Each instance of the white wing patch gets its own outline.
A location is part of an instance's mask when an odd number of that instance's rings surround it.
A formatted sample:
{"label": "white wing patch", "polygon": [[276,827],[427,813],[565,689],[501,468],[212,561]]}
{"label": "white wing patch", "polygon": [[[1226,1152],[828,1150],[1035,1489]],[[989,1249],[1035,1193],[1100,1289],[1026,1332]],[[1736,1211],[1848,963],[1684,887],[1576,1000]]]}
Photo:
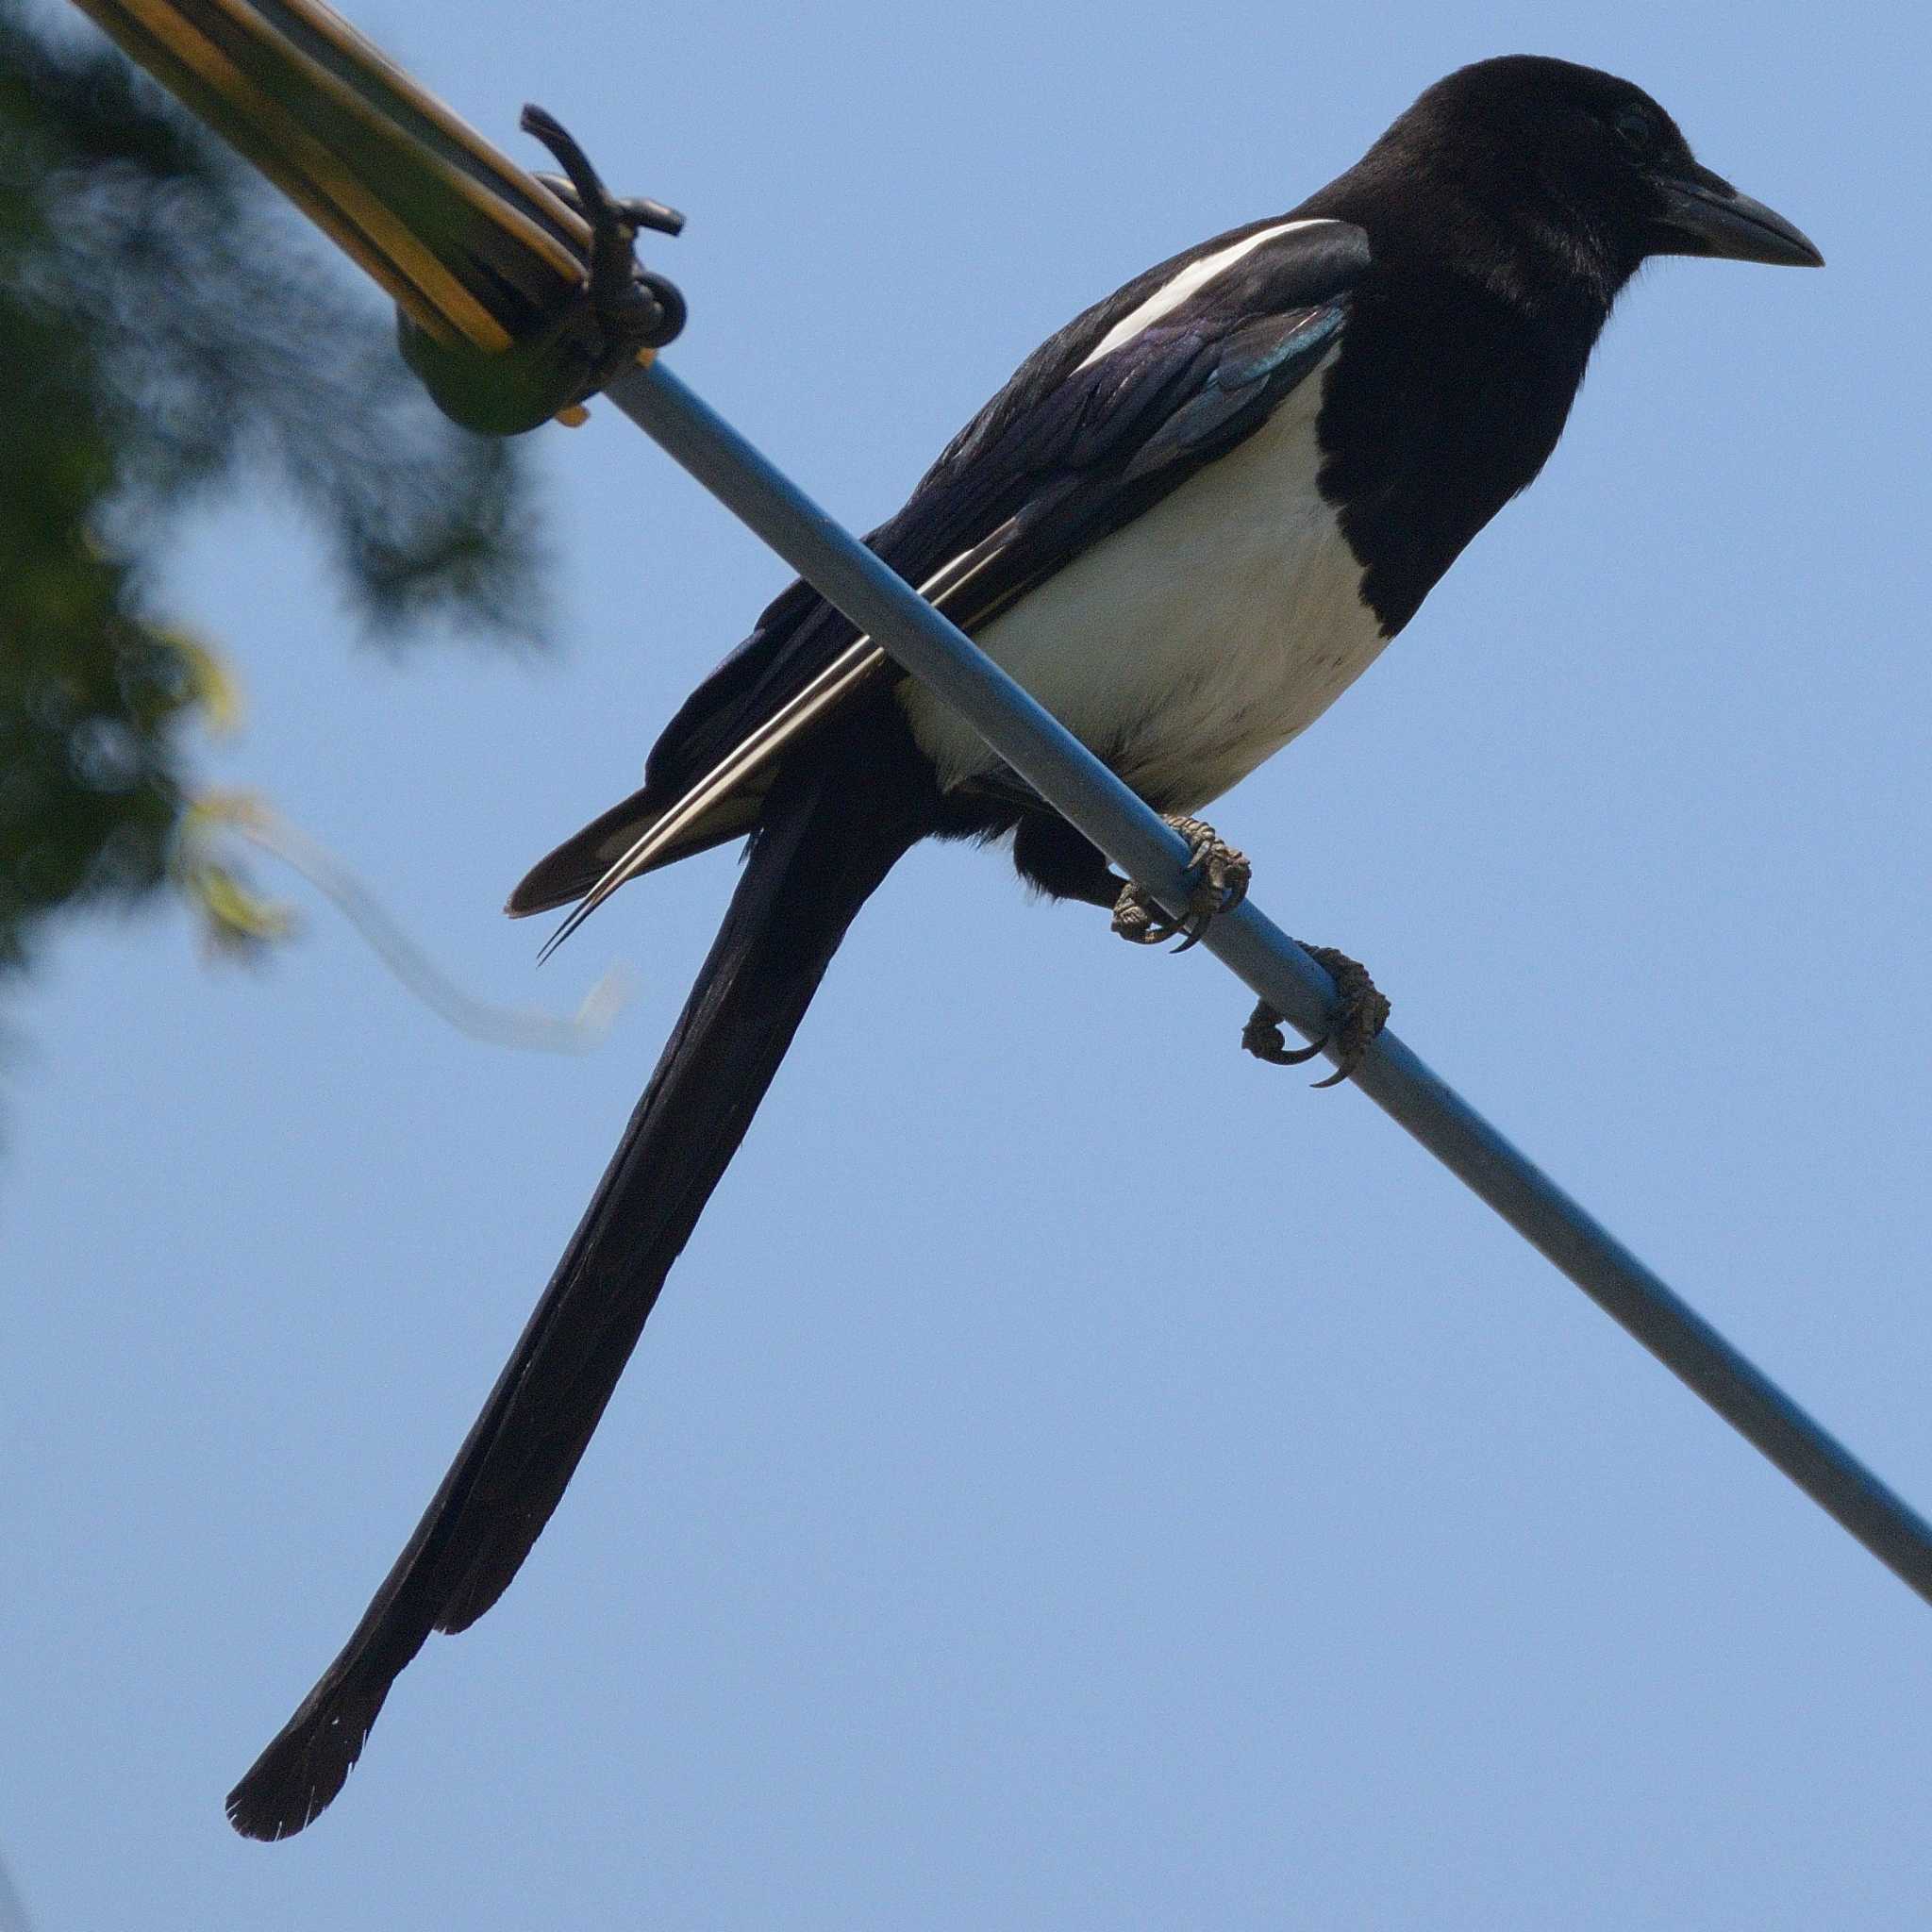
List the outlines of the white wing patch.
{"label": "white wing patch", "polygon": [[1335,224],[1324,217],[1280,223],[1263,229],[1190,264],[1123,319],[1114,325],[1077,367],[1083,370],[1138,336],[1264,243],[1294,230]]}

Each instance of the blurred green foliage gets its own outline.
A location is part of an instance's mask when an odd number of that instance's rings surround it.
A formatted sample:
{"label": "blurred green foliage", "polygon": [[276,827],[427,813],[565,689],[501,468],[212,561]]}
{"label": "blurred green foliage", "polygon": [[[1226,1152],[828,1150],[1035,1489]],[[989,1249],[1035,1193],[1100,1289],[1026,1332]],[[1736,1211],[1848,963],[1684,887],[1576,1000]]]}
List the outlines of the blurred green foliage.
{"label": "blurred green foliage", "polygon": [[435,626],[529,642],[536,630],[532,505],[514,446],[467,435],[437,415],[398,358],[388,309],[309,235],[272,191],[89,29],[0,0],[0,976],[24,966],[47,920],[66,908],[142,902],[181,872],[175,864],[190,789],[193,726],[219,717],[224,687],[210,652],[169,625],[153,601],[158,566],[182,510],[272,477],[314,517],[367,632],[395,641]]}

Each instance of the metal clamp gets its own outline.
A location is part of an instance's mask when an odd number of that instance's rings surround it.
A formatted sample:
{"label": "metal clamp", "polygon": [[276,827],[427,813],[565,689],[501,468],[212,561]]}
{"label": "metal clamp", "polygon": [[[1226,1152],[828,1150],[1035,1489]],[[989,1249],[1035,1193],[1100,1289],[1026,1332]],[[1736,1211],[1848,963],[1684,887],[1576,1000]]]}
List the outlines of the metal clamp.
{"label": "metal clamp", "polygon": [[466,342],[438,340],[398,308],[398,340],[403,356],[444,414],[478,434],[521,434],[555,418],[573,425],[583,420],[583,404],[634,361],[647,361],[681,332],[688,315],[687,304],[676,285],[636,260],[635,238],[644,228],[675,237],[685,225],[682,213],[652,199],[611,195],[577,142],[544,108],[527,104],[519,125],[551,150],[565,173],[535,177],[589,223],[591,242],[584,281],[555,319],[501,352],[486,353]]}

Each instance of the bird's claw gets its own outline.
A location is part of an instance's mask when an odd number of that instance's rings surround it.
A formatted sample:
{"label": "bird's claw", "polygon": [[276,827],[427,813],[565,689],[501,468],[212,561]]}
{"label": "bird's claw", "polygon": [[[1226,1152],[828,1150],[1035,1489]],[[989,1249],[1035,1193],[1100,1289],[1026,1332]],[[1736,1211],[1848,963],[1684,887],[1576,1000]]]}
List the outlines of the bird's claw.
{"label": "bird's claw", "polygon": [[1258,1001],[1243,1030],[1241,1042],[1247,1052],[1274,1065],[1303,1065],[1333,1043],[1340,1057],[1336,1073],[1314,1084],[1317,1089],[1332,1088],[1353,1074],[1388,1021],[1391,1006],[1361,964],[1335,948],[1304,944],[1304,950],[1328,972],[1337,989],[1324,1037],[1305,1048],[1288,1049],[1282,1030],[1283,1016],[1264,1000]]}
{"label": "bird's claw", "polygon": [[1191,818],[1169,817],[1165,822],[1189,841],[1191,888],[1187,916],[1173,920],[1141,886],[1131,882],[1124,888],[1114,907],[1111,928],[1120,937],[1139,945],[1156,944],[1180,934],[1182,942],[1176,951],[1185,951],[1200,941],[1212,919],[1241,904],[1247,893],[1253,871],[1243,855],[1222,841],[1209,825]]}

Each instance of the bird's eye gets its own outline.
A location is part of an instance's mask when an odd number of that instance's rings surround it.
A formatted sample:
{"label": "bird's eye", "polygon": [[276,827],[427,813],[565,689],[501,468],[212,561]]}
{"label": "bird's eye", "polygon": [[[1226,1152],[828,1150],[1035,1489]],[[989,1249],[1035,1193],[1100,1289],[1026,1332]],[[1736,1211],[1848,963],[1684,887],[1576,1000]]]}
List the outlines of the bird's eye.
{"label": "bird's eye", "polygon": [[1640,157],[1648,155],[1655,142],[1656,129],[1651,117],[1641,108],[1633,106],[1620,110],[1614,119],[1613,127],[1620,140],[1629,151]]}

